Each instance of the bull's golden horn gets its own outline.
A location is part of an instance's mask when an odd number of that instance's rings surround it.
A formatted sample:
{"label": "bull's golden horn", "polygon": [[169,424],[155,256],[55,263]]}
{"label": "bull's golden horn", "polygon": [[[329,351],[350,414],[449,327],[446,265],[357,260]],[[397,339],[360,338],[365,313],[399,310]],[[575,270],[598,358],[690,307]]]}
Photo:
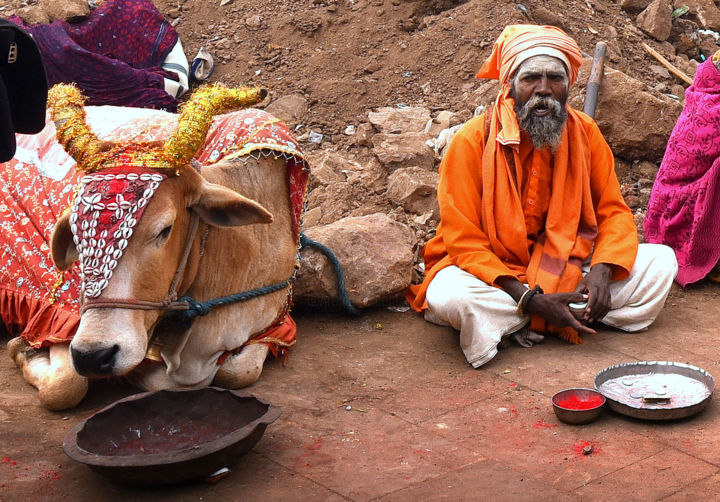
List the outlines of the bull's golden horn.
{"label": "bull's golden horn", "polygon": [[267,90],[260,87],[228,88],[220,84],[215,84],[211,86],[203,86],[196,90],[182,108],[180,114],[177,131],[165,142],[164,151],[166,158],[177,166],[189,163],[204,142],[213,120],[213,115],[228,112],[238,108],[251,106],[262,101],[267,95]]}
{"label": "bull's golden horn", "polygon": [[58,140],[68,154],[76,160],[78,169],[93,171],[100,167],[95,165],[102,161],[98,155],[102,144],[95,134],[89,128],[84,107],[85,98],[80,90],[74,84],[58,84],[49,89],[47,106],[51,110],[51,116],[56,126]]}

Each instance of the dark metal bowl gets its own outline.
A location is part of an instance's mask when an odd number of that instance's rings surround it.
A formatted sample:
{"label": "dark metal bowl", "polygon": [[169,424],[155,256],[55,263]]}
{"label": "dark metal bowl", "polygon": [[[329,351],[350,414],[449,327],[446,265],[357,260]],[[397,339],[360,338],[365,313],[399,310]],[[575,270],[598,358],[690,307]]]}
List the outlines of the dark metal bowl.
{"label": "dark metal bowl", "polygon": [[120,400],[100,410],[70,430],[64,440],[63,449],[69,457],[118,482],[137,486],[160,485],[209,477],[224,467],[229,467],[235,460],[249,451],[261,438],[267,426],[275,421],[281,413],[278,408],[247,393],[212,387],[193,390],[164,390],[137,394]]}
{"label": "dark metal bowl", "polygon": [[[586,424],[595,421],[600,415],[606,403],[606,398],[599,392],[593,389],[581,388],[571,388],[556,393],[552,398],[552,403],[555,414],[559,420],[567,424],[578,425]],[[593,408],[579,410],[562,407],[558,403],[574,396],[582,401],[587,400],[593,397],[597,396],[601,398],[601,404]]]}

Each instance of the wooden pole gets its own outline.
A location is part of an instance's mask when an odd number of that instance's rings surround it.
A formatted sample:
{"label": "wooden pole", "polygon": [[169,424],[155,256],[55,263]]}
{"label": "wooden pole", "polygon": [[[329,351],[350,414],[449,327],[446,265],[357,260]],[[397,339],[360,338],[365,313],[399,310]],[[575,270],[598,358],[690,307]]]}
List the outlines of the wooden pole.
{"label": "wooden pole", "polygon": [[674,66],[661,55],[646,44],[642,43],[643,47],[649,54],[655,58],[664,66],[674,75],[689,85],[692,85],[693,81],[691,78]]}
{"label": "wooden pole", "polygon": [[607,48],[606,42],[598,42],[596,45],[593,59],[593,63],[589,79],[586,88],[586,95],[583,112],[594,119],[599,92],[604,71],[604,60]]}

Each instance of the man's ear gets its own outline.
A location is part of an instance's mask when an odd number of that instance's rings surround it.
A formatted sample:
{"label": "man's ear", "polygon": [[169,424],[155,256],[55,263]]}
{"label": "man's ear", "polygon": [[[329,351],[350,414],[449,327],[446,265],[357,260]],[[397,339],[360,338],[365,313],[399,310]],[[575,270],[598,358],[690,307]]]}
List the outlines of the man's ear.
{"label": "man's ear", "polygon": [[207,224],[218,226],[239,226],[259,223],[264,224],[273,222],[273,215],[259,203],[251,199],[247,198],[228,188],[204,181],[200,186],[196,197],[191,206]]}

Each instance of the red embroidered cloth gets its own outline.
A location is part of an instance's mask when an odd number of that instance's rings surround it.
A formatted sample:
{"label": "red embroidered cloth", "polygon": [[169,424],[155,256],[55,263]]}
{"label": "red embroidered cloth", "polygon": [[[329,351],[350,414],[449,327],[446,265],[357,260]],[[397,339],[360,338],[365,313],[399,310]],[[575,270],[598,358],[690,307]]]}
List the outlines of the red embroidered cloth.
{"label": "red embroidered cloth", "polygon": [[[49,296],[58,275],[50,256],[50,238],[56,221],[70,203],[80,175],[74,169],[75,163],[55,140],[55,127],[50,120],[42,132],[33,136],[17,135],[17,151],[15,157],[6,163],[0,163],[0,182],[3,188],[0,198],[0,221],[2,249],[0,264],[0,317],[13,334],[22,336],[36,348],[72,338],[79,323],[79,295],[81,283],[76,266],[66,272],[55,303],[49,303]],[[302,152],[283,123],[261,110],[248,109],[216,117],[205,143],[196,157],[201,164],[208,165],[223,159],[244,155],[280,155],[286,159],[294,225],[297,236],[308,184],[309,172]],[[124,141],[153,141],[166,139],[176,127],[177,116],[163,111],[106,106],[102,107],[87,107],[88,123],[101,140]],[[295,330],[288,336],[287,327],[281,324],[282,336],[276,336],[270,328],[261,337],[283,339],[283,347],[295,339]]]}

